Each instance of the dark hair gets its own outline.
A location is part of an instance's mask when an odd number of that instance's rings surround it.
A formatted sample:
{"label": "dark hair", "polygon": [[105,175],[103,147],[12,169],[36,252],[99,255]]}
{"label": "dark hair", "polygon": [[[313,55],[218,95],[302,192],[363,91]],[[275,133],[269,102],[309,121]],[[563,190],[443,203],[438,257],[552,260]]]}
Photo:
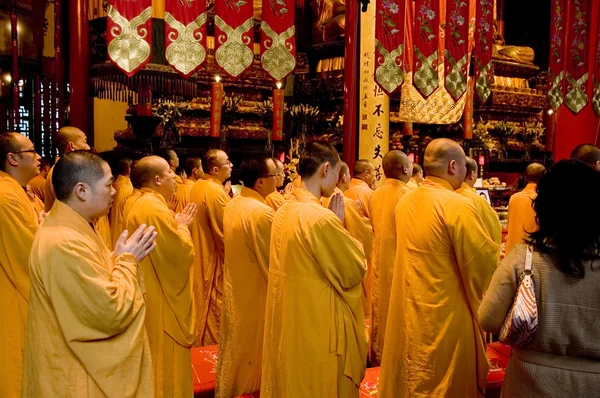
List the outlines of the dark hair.
{"label": "dark hair", "polygon": [[6,160],[9,153],[14,152],[18,150],[17,146],[17,142],[16,133],[8,132],[10,133],[6,133],[0,134],[0,171],[6,171]]}
{"label": "dark hair", "polygon": [[[539,250],[545,253],[553,253],[556,257],[560,270],[567,274],[582,279],[585,275],[585,267],[583,262],[587,260],[595,260],[600,258],[600,213],[597,209],[600,192],[600,172],[577,160],[562,160],[554,165],[547,173],[542,176],[537,186],[537,196],[533,203],[539,229],[530,234],[530,243],[534,244]],[[573,189],[566,189],[567,185]]]}
{"label": "dark hair", "polygon": [[59,160],[55,165],[52,177],[52,183],[58,200],[64,201],[70,197],[74,188],[78,183],[82,182],[92,186],[104,177],[104,171],[103,166],[105,162],[101,157],[88,151],[83,150],[79,151],[74,151],[64,155]]}
{"label": "dark hair", "polygon": [[253,188],[259,178],[263,178],[269,174],[269,169],[267,163],[267,161],[271,159],[271,157],[261,154],[256,155],[252,155],[244,159],[241,165],[240,178],[244,186],[249,188]]}
{"label": "dark hair", "polygon": [[594,145],[590,144],[583,144],[578,146],[572,151],[571,155],[571,159],[579,160],[591,166],[595,167],[597,162],[600,161],[600,149]]}
{"label": "dark hair", "polygon": [[183,167],[187,175],[189,176],[191,175],[194,168],[202,168],[201,159],[198,157],[194,156],[190,156],[185,159]]}
{"label": "dark hair", "polygon": [[336,166],[340,159],[336,149],[329,143],[321,141],[314,141],[306,145],[300,157],[298,168],[299,175],[303,178],[308,178],[315,174],[319,168],[324,163],[329,162],[332,166]]}
{"label": "dark hair", "polygon": [[118,165],[118,170],[117,170],[119,175],[124,175],[131,172],[132,160],[128,158],[123,158],[119,160]]}

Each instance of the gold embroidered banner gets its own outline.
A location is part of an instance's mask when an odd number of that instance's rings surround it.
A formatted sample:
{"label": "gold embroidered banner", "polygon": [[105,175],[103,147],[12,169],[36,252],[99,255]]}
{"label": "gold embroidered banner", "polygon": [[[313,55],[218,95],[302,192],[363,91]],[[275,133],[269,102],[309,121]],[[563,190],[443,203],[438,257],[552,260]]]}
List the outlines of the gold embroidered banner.
{"label": "gold embroidered banner", "polygon": [[393,93],[403,82],[404,50],[405,18],[406,0],[381,0],[376,3],[375,28],[375,40],[376,56],[374,64],[375,70],[375,80],[384,91],[389,94]]}
{"label": "gold embroidered banner", "polygon": [[206,4],[206,0],[181,0],[177,1],[166,1],[165,6],[165,54],[167,62],[177,71],[186,78],[192,75],[204,62],[206,58],[206,25],[207,19]]}
{"label": "gold embroidered banner", "polygon": [[229,75],[234,79],[238,77],[252,65],[254,55],[253,51],[254,35],[253,2],[248,0],[220,0],[215,2],[215,59],[217,64]]}
{"label": "gold embroidered banner", "polygon": [[564,101],[564,75],[566,39],[565,34],[567,0],[552,0],[551,17],[551,42],[549,58],[549,83],[550,87],[548,95],[548,101],[551,107],[556,111]]}
{"label": "gold embroidered banner", "polygon": [[152,13],[151,0],[138,0],[134,1],[122,0],[109,0],[107,26],[108,56],[129,78],[150,61],[151,57],[152,29]]}
{"label": "gold embroidered banner", "polygon": [[468,0],[449,0],[446,4],[446,22],[442,25],[445,30],[445,87],[455,101],[459,99],[467,90],[467,77],[469,69],[469,45],[468,41],[469,29],[469,7]]}
{"label": "gold embroidered banner", "polygon": [[588,0],[572,0],[570,4],[570,11],[567,50],[568,55],[566,65],[566,87],[565,104],[572,112],[576,114],[584,108],[588,101],[587,91],[589,74],[588,69],[589,37],[591,7]]}
{"label": "gold embroidered banner", "polygon": [[296,62],[295,33],[294,16],[295,12],[295,0],[262,0],[261,45],[261,60],[262,68],[277,81],[283,80],[286,76],[292,72],[295,67]]}
{"label": "gold embroidered banner", "polygon": [[482,103],[486,102],[491,92],[491,87],[493,80],[492,59],[493,33],[492,29],[494,16],[493,15],[493,0],[477,0],[476,11],[475,46],[474,50],[475,72],[475,90]]}

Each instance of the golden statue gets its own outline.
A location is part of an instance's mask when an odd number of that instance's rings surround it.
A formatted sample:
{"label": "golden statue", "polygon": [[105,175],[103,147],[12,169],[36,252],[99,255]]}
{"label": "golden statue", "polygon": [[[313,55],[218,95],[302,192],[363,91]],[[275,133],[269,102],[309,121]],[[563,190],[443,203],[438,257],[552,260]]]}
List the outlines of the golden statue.
{"label": "golden statue", "polygon": [[535,54],[533,48],[527,47],[506,45],[503,36],[498,32],[496,20],[494,22],[494,29],[493,38],[494,40],[492,57],[495,59],[514,62],[527,65],[534,65],[534,58]]}
{"label": "golden statue", "polygon": [[310,5],[315,16],[312,26],[312,36],[314,44],[325,43],[336,41],[345,35],[345,0],[311,0]]}

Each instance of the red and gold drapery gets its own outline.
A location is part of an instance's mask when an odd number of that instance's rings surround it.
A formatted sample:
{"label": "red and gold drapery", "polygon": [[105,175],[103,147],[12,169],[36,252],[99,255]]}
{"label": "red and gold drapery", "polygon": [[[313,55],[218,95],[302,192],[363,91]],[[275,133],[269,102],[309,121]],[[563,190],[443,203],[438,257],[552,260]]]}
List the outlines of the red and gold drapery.
{"label": "red and gold drapery", "polygon": [[109,57],[127,76],[131,77],[139,70],[150,61],[151,57],[152,33],[152,5],[151,0],[138,0],[134,1],[122,0],[109,0],[107,27],[107,31],[108,53]]}
{"label": "red and gold drapery", "polygon": [[192,75],[204,62],[206,58],[206,25],[207,19],[206,4],[206,0],[176,0],[165,2],[165,34],[164,38],[165,46],[165,54],[167,62],[178,72],[186,78]]}
{"label": "red and gold drapery", "polygon": [[294,70],[296,63],[295,28],[294,22],[295,8],[295,4],[294,0],[262,0],[262,7],[261,38],[261,63],[262,67],[271,77],[277,81],[281,81]]}
{"label": "red and gold drapery", "polygon": [[446,5],[445,40],[445,87],[455,101],[459,99],[467,90],[467,81],[469,62],[469,45],[468,41],[469,29],[469,6],[467,0],[449,0]]}
{"label": "red and gold drapery", "polygon": [[564,90],[565,44],[565,31],[567,4],[567,0],[552,0],[551,11],[551,41],[549,61],[549,86],[548,101],[553,110],[557,110],[564,101]]}
{"label": "red and gold drapery", "polygon": [[439,28],[440,24],[439,7],[439,0],[416,0],[415,5],[416,22],[413,40],[414,44],[413,71],[413,85],[425,100],[439,87],[439,79],[437,71],[438,63]]}
{"label": "red and gold drapery", "polygon": [[595,50],[593,75],[594,73],[593,82],[592,106],[596,115],[600,117],[600,12],[599,17],[596,27],[596,46]]}
{"label": "red and gold drapery", "polygon": [[492,61],[493,39],[493,33],[492,29],[494,16],[493,15],[493,0],[476,0],[476,19],[474,56],[475,60],[475,79],[476,83],[475,90],[481,101],[485,102],[491,93],[491,87],[493,79]]}
{"label": "red and gold drapery", "polygon": [[573,113],[577,114],[586,105],[588,100],[587,95],[588,77],[589,79],[588,65],[590,14],[590,9],[589,0],[573,0],[570,2],[567,50],[566,71],[565,75],[566,85],[566,92],[564,103]]}
{"label": "red and gold drapery", "polygon": [[406,0],[382,0],[376,2],[375,39],[375,60],[374,64],[375,72],[375,81],[386,93],[390,94],[403,84],[403,74],[404,40],[406,21],[405,23],[406,11]]}
{"label": "red and gold drapery", "polygon": [[253,2],[246,0],[220,0],[215,2],[215,59],[217,64],[229,75],[233,78],[237,78],[252,65],[254,54],[253,50],[254,36]]}

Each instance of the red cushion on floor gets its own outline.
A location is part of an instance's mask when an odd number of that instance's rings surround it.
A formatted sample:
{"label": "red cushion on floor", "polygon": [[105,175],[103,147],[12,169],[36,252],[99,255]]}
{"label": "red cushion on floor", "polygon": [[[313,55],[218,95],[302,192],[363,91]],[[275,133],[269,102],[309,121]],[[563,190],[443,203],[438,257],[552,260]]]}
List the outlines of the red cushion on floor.
{"label": "red cushion on floor", "polygon": [[218,351],[218,345],[210,346],[192,348],[191,352],[192,360],[192,365],[194,384],[194,393],[197,394],[215,390],[216,386],[216,374]]}
{"label": "red cushion on floor", "polygon": [[501,388],[503,384],[506,369],[510,356],[511,347],[498,342],[487,344],[486,353],[490,364],[490,368],[487,379],[487,389]]}
{"label": "red cushion on floor", "polygon": [[367,368],[366,371],[365,376],[360,386],[360,398],[371,398],[377,396],[379,380],[380,373],[381,367],[375,367],[373,368]]}

